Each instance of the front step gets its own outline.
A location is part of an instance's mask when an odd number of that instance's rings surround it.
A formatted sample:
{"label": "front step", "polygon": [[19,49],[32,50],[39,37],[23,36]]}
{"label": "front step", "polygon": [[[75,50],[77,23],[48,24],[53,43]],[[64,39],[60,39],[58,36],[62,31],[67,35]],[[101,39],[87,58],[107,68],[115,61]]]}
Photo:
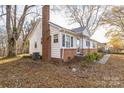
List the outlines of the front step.
{"label": "front step", "polygon": [[84,58],[84,56],[80,54],[79,56],[79,54],[75,56],[75,60],[78,62],[81,62]]}

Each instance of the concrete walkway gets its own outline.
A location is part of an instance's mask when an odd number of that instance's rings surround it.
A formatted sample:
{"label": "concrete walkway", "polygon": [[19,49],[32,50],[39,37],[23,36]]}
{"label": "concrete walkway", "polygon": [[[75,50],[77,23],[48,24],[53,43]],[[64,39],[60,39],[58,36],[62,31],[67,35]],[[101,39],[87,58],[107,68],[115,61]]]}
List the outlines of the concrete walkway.
{"label": "concrete walkway", "polygon": [[98,63],[102,64],[106,64],[110,56],[110,54],[105,54],[107,55],[104,55],[102,59],[97,62]]}

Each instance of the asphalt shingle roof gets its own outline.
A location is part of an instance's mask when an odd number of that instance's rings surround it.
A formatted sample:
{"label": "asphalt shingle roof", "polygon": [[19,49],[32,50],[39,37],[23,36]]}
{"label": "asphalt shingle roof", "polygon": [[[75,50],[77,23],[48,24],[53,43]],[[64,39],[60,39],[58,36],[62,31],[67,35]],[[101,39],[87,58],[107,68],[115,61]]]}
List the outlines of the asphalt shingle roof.
{"label": "asphalt shingle roof", "polygon": [[73,32],[80,33],[83,31],[84,31],[85,27],[80,27],[72,29]]}

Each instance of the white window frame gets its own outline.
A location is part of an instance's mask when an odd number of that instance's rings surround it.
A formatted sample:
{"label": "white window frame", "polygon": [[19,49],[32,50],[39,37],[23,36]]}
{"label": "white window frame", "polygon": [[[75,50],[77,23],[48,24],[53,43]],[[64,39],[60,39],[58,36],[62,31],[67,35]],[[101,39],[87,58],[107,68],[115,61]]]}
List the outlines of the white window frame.
{"label": "white window frame", "polygon": [[93,41],[92,45],[93,43],[93,48],[96,48],[96,45]]}
{"label": "white window frame", "polygon": [[[86,46],[88,47],[92,46],[90,44],[90,40],[86,40]],[[88,44],[90,45],[87,45]]]}
{"label": "white window frame", "polygon": [[[66,48],[70,48],[71,46],[71,39],[70,35],[66,35],[65,44],[66,42]],[[68,47],[67,45],[68,42]]]}
{"label": "white window frame", "polygon": [[53,43],[58,43],[59,42],[58,38],[58,34],[54,34],[53,37]]}
{"label": "white window frame", "polygon": [[[74,37],[70,35],[66,34],[62,34],[62,47],[66,48],[70,48],[74,47],[74,42]],[[67,41],[67,37],[69,37],[69,43],[70,41],[69,46],[67,46],[67,42],[65,41]],[[63,35],[65,35],[65,36],[64,40],[65,38],[64,42],[65,40],[64,45],[63,47]],[[73,38],[73,42],[72,42],[71,41],[71,36]],[[70,44],[72,43],[73,43],[73,44]],[[71,45],[73,45],[72,47]]]}

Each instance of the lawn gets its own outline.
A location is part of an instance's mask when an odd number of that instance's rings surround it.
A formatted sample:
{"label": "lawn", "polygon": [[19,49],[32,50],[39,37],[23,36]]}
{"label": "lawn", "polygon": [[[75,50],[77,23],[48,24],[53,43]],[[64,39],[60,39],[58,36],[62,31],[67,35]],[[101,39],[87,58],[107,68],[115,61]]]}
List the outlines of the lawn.
{"label": "lawn", "polygon": [[[65,65],[59,64],[47,63],[39,61],[35,61],[31,60],[33,59],[20,57],[16,58],[10,58],[11,61],[8,59],[7,63],[5,59],[0,59],[0,87],[124,87],[124,55],[111,55],[111,56],[107,64],[96,64],[98,63],[90,64],[86,65],[88,66],[81,67],[79,63],[67,64],[63,64]],[[73,68],[76,68],[76,72],[72,71]]]}

